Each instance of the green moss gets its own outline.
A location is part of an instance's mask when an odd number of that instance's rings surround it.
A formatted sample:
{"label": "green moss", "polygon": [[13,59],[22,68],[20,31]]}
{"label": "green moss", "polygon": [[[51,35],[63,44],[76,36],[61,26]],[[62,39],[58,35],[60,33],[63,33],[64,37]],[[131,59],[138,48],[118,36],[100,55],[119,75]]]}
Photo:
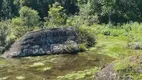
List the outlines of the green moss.
{"label": "green moss", "polygon": [[134,79],[135,80],[141,80],[142,78],[142,74],[137,74],[139,75],[133,75]]}
{"label": "green moss", "polygon": [[[9,63],[7,61],[1,58],[0,59],[0,66],[7,65]],[[1,56],[1,55],[0,54],[0,56]]]}
{"label": "green moss", "polygon": [[116,63],[114,67],[114,68],[116,71],[121,70],[122,70],[126,69],[129,65],[129,60],[126,59],[122,61],[116,61]]}
{"label": "green moss", "polygon": [[[7,59],[0,58],[0,63],[2,60],[2,64],[0,64],[0,78],[3,78],[8,76],[8,80],[10,77],[10,80],[16,80],[16,77],[20,76],[24,76],[26,80],[43,80],[47,79],[52,80],[58,80],[56,79],[58,76],[62,76],[63,77],[67,75],[71,78],[70,80],[76,80],[72,78],[77,77],[77,79],[89,80],[94,78],[94,73],[95,75],[96,69],[98,71],[96,67],[102,67],[103,65],[108,63],[115,59],[112,58],[101,54],[97,54],[96,52],[99,52],[99,49],[95,49],[97,50],[91,50],[74,55],[69,54],[51,55],[43,56],[29,57],[14,59],[7,60]],[[9,63],[4,63],[7,62]],[[60,80],[62,80],[61,78]]]}
{"label": "green moss", "polygon": [[42,71],[43,72],[49,70],[53,69],[51,68],[53,67],[42,67],[35,69],[38,71]]}
{"label": "green moss", "polygon": [[81,52],[83,52],[87,50],[86,45],[87,44],[79,44],[79,48]]}
{"label": "green moss", "polygon": [[37,63],[33,63],[33,64],[29,66],[31,67],[35,67],[44,66],[44,63],[38,62]]}
{"label": "green moss", "polygon": [[142,75],[141,71],[142,67],[140,66],[142,66],[141,62],[142,58],[142,55],[134,55],[136,56],[129,57],[122,60],[118,60],[114,63],[116,63],[114,67],[115,70],[118,74],[118,78],[121,79],[128,80],[126,79],[131,78],[133,80],[141,80],[142,79]]}
{"label": "green moss", "polygon": [[86,47],[91,47],[95,45],[96,41],[95,37],[95,33],[94,28],[90,27],[83,26],[75,28],[77,29],[78,34],[79,38],[78,36],[79,41],[77,41],[81,44],[86,44]]}
{"label": "green moss", "polygon": [[73,72],[64,76],[58,76],[57,79],[60,80],[89,80],[90,78],[90,80],[95,78],[94,74],[98,71],[98,68],[94,67],[96,68],[93,68],[82,71]]}
{"label": "green moss", "polygon": [[100,54],[104,54],[105,55],[111,56],[111,57],[120,59],[121,58],[122,59],[127,56],[130,56],[134,54],[133,52],[136,52],[132,50],[127,48],[127,43],[128,43],[126,38],[126,40],[122,39],[120,39],[119,35],[118,37],[110,36],[102,36],[101,34],[99,35],[98,35],[96,47],[100,48],[101,50],[100,49]]}

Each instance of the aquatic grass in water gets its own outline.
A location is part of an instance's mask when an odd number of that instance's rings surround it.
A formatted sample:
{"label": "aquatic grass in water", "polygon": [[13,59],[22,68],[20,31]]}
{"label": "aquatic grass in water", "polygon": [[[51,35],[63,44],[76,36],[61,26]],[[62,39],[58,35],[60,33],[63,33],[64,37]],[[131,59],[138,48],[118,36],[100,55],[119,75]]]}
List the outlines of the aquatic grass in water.
{"label": "aquatic grass in water", "polygon": [[68,74],[64,76],[59,76],[58,75],[57,80],[83,80],[81,79],[89,80],[90,79],[91,80],[95,78],[94,74],[99,70],[97,67],[96,67],[82,71],[73,72]]}
{"label": "aquatic grass in water", "polygon": [[44,66],[44,63],[38,62],[36,63],[35,63],[29,66],[31,67],[35,67]]}
{"label": "aquatic grass in water", "polygon": [[[65,76],[71,73],[80,74],[81,74],[79,78],[78,76],[78,79],[82,78],[83,79],[91,77],[94,72],[94,75],[97,67],[101,67],[106,64],[109,63],[115,59],[112,58],[104,55],[98,54],[96,53],[99,51],[91,50],[86,52],[85,52],[77,54],[77,55],[66,54],[56,55],[38,56],[36,57],[29,57],[14,59],[7,60],[7,59],[0,58],[0,61],[3,61],[4,63],[0,65],[0,79],[4,79],[11,80],[21,79],[25,78],[25,80],[56,80],[58,76]],[[5,66],[3,67],[1,67],[1,65]],[[72,74],[73,75],[68,75],[70,76],[74,75]],[[85,76],[84,78],[82,77]]]}

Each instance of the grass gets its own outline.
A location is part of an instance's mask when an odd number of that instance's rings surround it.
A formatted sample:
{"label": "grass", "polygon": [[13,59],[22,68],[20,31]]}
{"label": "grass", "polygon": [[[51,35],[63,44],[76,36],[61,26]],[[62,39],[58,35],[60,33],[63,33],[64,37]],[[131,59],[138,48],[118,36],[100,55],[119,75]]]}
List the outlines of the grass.
{"label": "grass", "polygon": [[117,73],[118,73],[118,77],[125,80],[128,79],[128,77],[133,79],[131,80],[141,80],[142,78],[142,71],[141,73],[142,65],[141,63],[142,59],[142,55],[138,54],[137,54],[135,55],[134,55],[130,57],[125,58],[120,60],[116,60],[115,63],[115,64],[114,68]]}
{"label": "grass", "polygon": [[[140,24],[136,22],[133,23],[125,24],[118,26],[114,26],[107,24],[109,25],[99,25],[95,24],[90,27],[93,27],[96,32],[97,37],[96,42],[97,42],[96,47],[102,47],[101,48],[100,54],[102,54],[110,56],[114,58],[121,59],[125,58],[126,57],[141,53],[141,50],[137,50],[131,49],[128,48],[128,44],[132,42],[138,42],[142,40],[141,35],[142,37],[141,29],[142,31],[142,24]],[[96,49],[98,48],[94,48]]]}
{"label": "grass", "polygon": [[64,76],[59,76],[58,75],[57,80],[92,80],[96,77],[93,75],[97,72],[98,72],[99,69],[96,67],[94,68],[93,68],[82,71],[73,72]]}
{"label": "grass", "polygon": [[[110,56],[114,58],[116,58],[114,69],[119,73],[120,78],[126,80],[127,77],[132,78],[132,80],[141,80],[142,78],[142,73],[141,71],[142,67],[141,63],[142,57],[141,53],[142,53],[141,47],[142,43],[141,44],[142,38],[141,39],[142,34],[141,32],[142,28],[142,24],[136,23],[132,23],[130,24],[126,24],[119,26],[119,28],[115,26],[112,27],[107,25],[103,25],[102,28],[99,28],[99,30],[97,25],[92,27],[96,28],[95,29],[97,33],[96,32],[97,37],[97,41],[96,48],[92,48],[94,49],[101,48],[99,54],[102,54]],[[133,48],[133,49],[128,47],[128,43],[129,44],[131,43],[135,43],[131,46],[138,47],[140,47],[140,49],[137,49]],[[100,25],[98,26],[100,27],[101,27]],[[138,44],[135,44],[136,43]]]}
{"label": "grass", "polygon": [[102,51],[101,49],[100,54],[102,54],[110,56],[114,58],[122,58],[126,56],[133,55],[133,51],[132,50],[127,48],[127,43],[129,42],[123,39],[122,41],[119,37],[107,36],[98,35],[96,47],[101,47]]}

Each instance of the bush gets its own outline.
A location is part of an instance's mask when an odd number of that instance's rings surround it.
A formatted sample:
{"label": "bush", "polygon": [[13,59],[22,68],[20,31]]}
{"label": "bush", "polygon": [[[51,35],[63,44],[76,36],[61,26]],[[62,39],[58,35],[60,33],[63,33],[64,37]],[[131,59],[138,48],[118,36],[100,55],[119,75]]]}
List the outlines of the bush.
{"label": "bush", "polygon": [[[11,33],[12,31],[12,25],[10,20],[5,20],[7,21],[1,21],[0,24],[0,53],[2,53],[7,49],[8,49],[10,45],[14,42],[15,38],[15,36]],[[10,37],[11,35],[12,37]],[[14,36],[12,36],[12,35],[13,35]]]}
{"label": "bush", "polygon": [[86,44],[79,44],[79,48],[81,52],[82,52],[86,51],[87,47],[86,49]]}
{"label": "bush", "polygon": [[32,31],[36,29],[38,29],[40,28],[35,26],[29,27],[22,25],[23,24],[23,20],[22,22],[21,18],[13,18],[12,21],[12,23],[14,27],[13,28],[13,32],[14,30],[13,34],[18,38],[22,37],[23,35],[30,31]]}
{"label": "bush", "polygon": [[51,6],[51,4],[48,12],[48,18],[45,18],[46,23],[45,21],[44,26],[46,28],[50,28],[60,26],[65,24],[67,16],[65,13],[64,9],[61,5],[60,3],[56,2]]}
{"label": "bush", "polygon": [[36,27],[37,26],[38,26],[40,18],[38,15],[38,12],[37,11],[32,9],[25,6],[21,8],[19,12],[20,16],[12,19],[12,24],[14,25],[13,29],[15,32],[14,33],[18,38],[22,36],[26,33],[30,31],[33,31]]}
{"label": "bush", "polygon": [[40,18],[38,15],[39,13],[37,11],[25,6],[21,8],[19,12],[21,21],[23,21],[20,23],[24,26],[31,27],[37,26],[39,22]]}
{"label": "bush", "polygon": [[86,47],[91,47],[95,45],[96,41],[94,34],[95,36],[95,32],[93,28],[89,27],[81,26],[82,27],[78,27],[77,30],[79,38],[79,44],[86,44]]}

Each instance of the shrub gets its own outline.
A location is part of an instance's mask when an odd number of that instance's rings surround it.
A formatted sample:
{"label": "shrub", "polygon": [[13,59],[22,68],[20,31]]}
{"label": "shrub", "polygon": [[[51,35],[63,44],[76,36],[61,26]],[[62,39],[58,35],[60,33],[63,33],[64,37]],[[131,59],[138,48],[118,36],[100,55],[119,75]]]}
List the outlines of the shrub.
{"label": "shrub", "polygon": [[86,44],[79,44],[79,48],[81,52],[86,51],[87,47],[86,49]]}
{"label": "shrub", "polygon": [[38,26],[40,18],[38,15],[38,12],[37,11],[32,9],[25,6],[21,8],[19,12],[20,16],[12,19],[12,24],[14,25],[13,29],[15,32],[14,33],[18,38],[22,36],[26,33],[30,31],[33,31],[36,27],[37,26]]}
{"label": "shrub", "polygon": [[[11,33],[12,31],[12,25],[10,20],[5,20],[7,21],[1,21],[0,24],[0,53],[2,53],[7,49],[8,49],[10,45],[14,42],[15,38],[14,36],[12,37],[13,34]],[[11,36],[10,37],[10,35],[11,35]]]}
{"label": "shrub", "polygon": [[86,44],[86,47],[91,47],[95,45],[96,41],[94,34],[95,36],[95,32],[93,28],[92,27],[88,27],[82,26],[81,27],[77,27],[77,30],[79,38],[79,43],[82,44]]}
{"label": "shrub", "polygon": [[44,24],[45,29],[46,28],[50,28],[60,26],[65,24],[67,16],[65,13],[64,8],[59,4],[61,3],[56,2],[51,6],[50,4],[50,8],[48,12],[48,18],[45,18],[46,22]]}
{"label": "shrub", "polygon": [[39,27],[34,26],[30,27],[26,26],[23,25],[23,20],[22,22],[21,18],[17,17],[18,18],[13,18],[12,21],[12,23],[14,27],[13,28],[13,32],[14,30],[13,34],[18,38],[22,37],[24,34],[30,31],[32,31],[36,29],[39,29]]}
{"label": "shrub", "polygon": [[38,15],[39,13],[37,11],[25,6],[21,8],[19,12],[21,21],[23,21],[20,23],[24,26],[31,27],[37,26],[39,22],[40,17]]}

